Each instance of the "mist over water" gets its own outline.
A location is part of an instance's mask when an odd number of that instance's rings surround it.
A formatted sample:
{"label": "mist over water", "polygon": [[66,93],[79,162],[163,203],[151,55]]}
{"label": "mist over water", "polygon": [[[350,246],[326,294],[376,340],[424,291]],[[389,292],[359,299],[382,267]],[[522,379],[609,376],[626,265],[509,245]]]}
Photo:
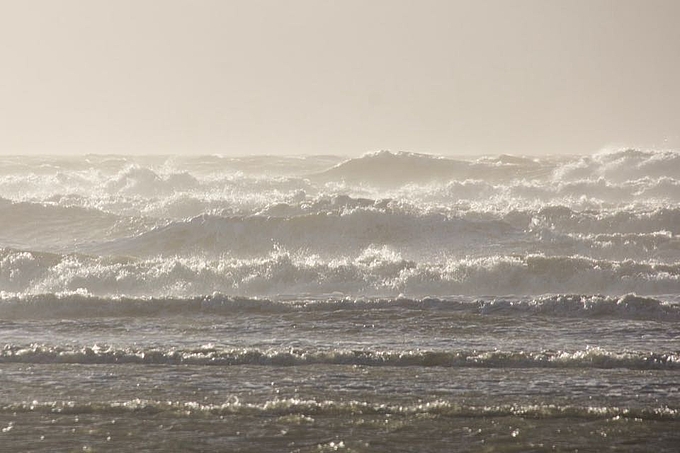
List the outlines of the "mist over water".
{"label": "mist over water", "polygon": [[[672,451],[680,440],[678,373],[680,366],[680,156],[679,152],[625,149],[586,156],[493,156],[456,159],[422,154],[382,151],[351,159],[334,156],[188,157],[172,156],[0,157],[0,388],[0,420],[7,443],[16,451],[34,441],[37,449],[56,451],[82,447],[125,449],[133,445],[151,450],[246,451],[449,451],[453,444],[464,450],[620,449]],[[438,441],[422,444],[422,432]]]}

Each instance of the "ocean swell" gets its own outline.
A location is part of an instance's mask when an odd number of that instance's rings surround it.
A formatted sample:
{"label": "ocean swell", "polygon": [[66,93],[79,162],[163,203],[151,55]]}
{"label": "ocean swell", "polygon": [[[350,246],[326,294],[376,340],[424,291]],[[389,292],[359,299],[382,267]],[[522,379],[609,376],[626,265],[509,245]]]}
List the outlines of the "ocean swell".
{"label": "ocean swell", "polygon": [[156,297],[98,296],[76,292],[70,293],[21,295],[8,293],[0,293],[0,316],[6,319],[27,318],[139,317],[144,316],[206,315],[271,314],[305,312],[323,312],[327,313],[354,312],[360,313],[369,310],[391,310],[421,312],[442,312],[460,316],[470,315],[489,316],[569,318],[645,320],[664,322],[680,322],[680,300],[663,300],[631,294],[621,296],[583,295],[574,294],[541,296],[532,298],[504,297],[492,297],[480,298],[460,296],[445,298],[428,297],[420,298],[409,298],[402,296],[394,298],[356,298],[333,295],[308,297],[253,298],[230,296],[217,293],[207,296],[181,297]]}

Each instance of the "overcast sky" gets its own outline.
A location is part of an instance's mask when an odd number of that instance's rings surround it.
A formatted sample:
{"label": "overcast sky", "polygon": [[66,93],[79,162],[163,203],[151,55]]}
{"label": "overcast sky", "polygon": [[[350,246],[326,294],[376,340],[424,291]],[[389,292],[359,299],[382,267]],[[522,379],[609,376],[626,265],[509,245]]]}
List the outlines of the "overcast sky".
{"label": "overcast sky", "polygon": [[0,0],[0,154],[42,153],[301,154],[357,154],[382,149],[444,154],[497,154],[588,153],[606,147],[680,148],[680,1],[576,0],[500,0],[496,1],[360,0],[217,1],[197,0]]}

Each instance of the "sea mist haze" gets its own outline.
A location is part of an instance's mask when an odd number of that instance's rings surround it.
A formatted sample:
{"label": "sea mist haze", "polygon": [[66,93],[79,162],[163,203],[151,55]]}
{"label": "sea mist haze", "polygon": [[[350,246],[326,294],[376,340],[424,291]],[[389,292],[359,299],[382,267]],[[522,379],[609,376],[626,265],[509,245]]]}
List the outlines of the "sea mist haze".
{"label": "sea mist haze", "polygon": [[351,159],[337,156],[0,156],[0,443],[8,451],[386,451],[678,451],[680,431],[680,152],[622,149],[581,156],[494,156],[459,158],[381,150]]}

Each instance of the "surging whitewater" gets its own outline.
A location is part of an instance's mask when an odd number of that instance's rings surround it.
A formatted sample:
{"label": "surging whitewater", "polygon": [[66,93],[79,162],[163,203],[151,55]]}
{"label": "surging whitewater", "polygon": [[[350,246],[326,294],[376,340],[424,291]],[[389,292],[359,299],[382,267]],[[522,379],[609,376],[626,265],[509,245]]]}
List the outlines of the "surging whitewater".
{"label": "surging whitewater", "polygon": [[[164,156],[0,157],[0,384],[0,417],[11,446],[23,450],[35,429],[49,441],[34,447],[52,451],[73,446],[168,451],[198,445],[199,450],[304,451],[345,448],[355,451],[394,451],[405,444],[422,451],[449,451],[453,431],[462,449],[503,448],[610,446],[602,431],[642,449],[654,441],[658,449],[672,451],[679,423],[680,314],[680,152],[627,149],[582,156],[449,158],[422,154],[381,151],[350,159],[333,156],[279,157]],[[90,425],[119,415],[119,423],[109,436],[72,436],[80,427],[64,420],[63,432],[47,425],[58,414],[87,414]],[[143,414],[175,421],[181,432],[172,435],[136,418]],[[199,440],[185,433],[208,429],[218,432],[221,418],[229,417],[234,431]],[[437,442],[418,444],[423,429]],[[631,419],[643,420],[641,429],[622,424]],[[263,413],[270,417],[263,432],[257,431]],[[569,428],[557,435],[554,428],[564,421]],[[72,384],[54,387],[55,378]]]}
{"label": "surging whitewater", "polygon": [[563,293],[619,294],[672,294],[680,292],[680,179],[680,154],[673,152],[648,152],[629,150],[576,158],[522,158],[505,156],[464,161],[415,154],[380,152],[345,161],[330,157],[272,158],[170,157],[4,158],[0,169],[0,282],[4,299],[35,294],[79,292],[99,296],[190,296],[217,293],[257,296],[338,293],[351,296],[493,295]]}

